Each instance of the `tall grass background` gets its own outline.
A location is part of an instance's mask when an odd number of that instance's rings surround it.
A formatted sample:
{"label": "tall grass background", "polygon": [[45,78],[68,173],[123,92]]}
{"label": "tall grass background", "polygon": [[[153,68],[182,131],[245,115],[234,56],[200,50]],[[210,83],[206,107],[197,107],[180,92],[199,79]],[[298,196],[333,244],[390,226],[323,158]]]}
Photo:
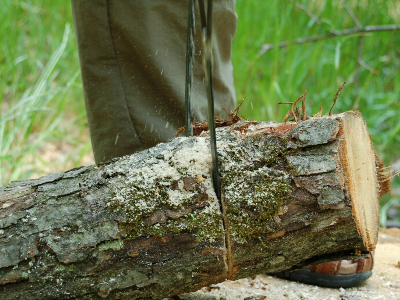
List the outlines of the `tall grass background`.
{"label": "tall grass background", "polygon": [[[237,0],[236,7],[239,19],[239,24],[233,47],[234,76],[238,99],[247,98],[240,111],[241,115],[248,119],[281,121],[289,108],[277,102],[292,101],[307,91],[307,108],[310,115],[317,112],[321,103],[326,114],[339,87],[346,80],[345,85],[332,112],[337,113],[352,109],[359,109],[366,120],[375,148],[385,164],[400,168],[400,30],[373,32],[334,37],[312,42],[279,47],[281,42],[325,34],[330,31],[377,25],[400,24],[400,0],[346,0],[301,0],[297,1],[275,0]],[[3,0],[0,9],[0,35],[2,39],[0,46],[0,186],[14,180],[26,179],[68,169],[90,161],[91,149],[84,106],[77,51],[73,28],[70,1]],[[398,191],[400,184],[395,176],[393,192],[382,200],[383,218],[390,207],[399,207],[400,200]],[[266,43],[270,49],[261,55],[260,51]],[[58,152],[57,158],[47,155],[49,151]]]}

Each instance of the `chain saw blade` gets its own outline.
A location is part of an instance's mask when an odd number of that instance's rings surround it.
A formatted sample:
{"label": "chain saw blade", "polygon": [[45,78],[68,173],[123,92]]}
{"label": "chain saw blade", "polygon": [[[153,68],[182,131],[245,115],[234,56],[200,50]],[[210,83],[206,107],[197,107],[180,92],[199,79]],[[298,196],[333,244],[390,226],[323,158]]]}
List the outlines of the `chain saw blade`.
{"label": "chain saw blade", "polygon": [[185,130],[186,136],[193,136],[192,124],[191,115],[192,117],[191,106],[191,89],[193,81],[193,72],[194,50],[194,44],[193,37],[195,30],[195,0],[189,0],[189,5],[187,37],[186,65],[186,74],[185,97]]}
{"label": "chain saw blade", "polygon": [[213,2],[212,0],[208,0],[207,7],[207,14],[206,16],[203,0],[199,0],[200,14],[202,26],[203,42],[203,63],[205,71],[205,79],[208,101],[208,121],[210,137],[210,141],[212,161],[212,173],[213,183],[217,198],[221,202],[221,186],[219,170],[218,154],[217,150],[215,126],[214,109],[214,99],[212,79],[212,6]]}
{"label": "chain saw blade", "polygon": [[[203,0],[198,0],[199,4],[203,43],[203,63],[205,71],[205,82],[207,91],[208,105],[208,121],[210,136],[210,144],[212,160],[212,174],[214,189],[218,200],[221,201],[221,185],[220,181],[218,157],[216,138],[214,112],[214,98],[212,80],[212,10],[213,0],[208,0],[206,13],[204,2]],[[185,104],[185,120],[186,136],[190,136],[193,134],[191,120],[191,89],[193,81],[194,44],[193,37],[195,30],[195,0],[189,0],[188,24],[187,37],[186,68]]]}

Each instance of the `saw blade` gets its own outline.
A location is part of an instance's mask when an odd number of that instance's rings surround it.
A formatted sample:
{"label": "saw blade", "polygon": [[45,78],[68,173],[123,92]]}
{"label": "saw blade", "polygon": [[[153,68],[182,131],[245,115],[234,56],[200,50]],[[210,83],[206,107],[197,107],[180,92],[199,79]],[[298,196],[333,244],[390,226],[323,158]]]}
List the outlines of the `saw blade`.
{"label": "saw blade", "polygon": [[[205,72],[205,83],[207,92],[208,106],[208,121],[210,137],[210,143],[212,162],[212,174],[214,189],[218,200],[221,201],[221,185],[220,181],[218,157],[216,138],[214,112],[214,98],[212,80],[212,70],[213,66],[212,53],[212,8],[213,2],[212,0],[208,0],[206,13],[204,2],[203,0],[198,0],[199,6],[202,31],[203,47],[202,46],[203,64]],[[192,126],[191,97],[191,91],[193,80],[194,45],[193,37],[195,30],[195,0],[189,0],[188,24],[187,37],[186,64],[186,75],[185,98],[185,130],[186,136],[192,136],[193,134]]]}
{"label": "saw blade", "polygon": [[207,16],[206,14],[203,0],[199,0],[200,14],[202,26],[203,42],[203,63],[205,71],[205,82],[207,91],[208,103],[208,121],[210,137],[210,141],[212,161],[212,175],[214,187],[218,200],[221,201],[221,186],[219,170],[218,154],[217,150],[215,126],[214,109],[214,97],[212,79],[213,60],[212,59],[212,6],[213,2],[212,0],[208,0],[207,7]]}
{"label": "saw blade", "polygon": [[193,136],[192,124],[191,97],[191,91],[193,80],[193,72],[194,50],[194,44],[193,37],[195,30],[195,14],[194,16],[195,8],[195,0],[189,0],[189,4],[187,38],[186,64],[186,74],[185,97],[185,122],[186,136]]}

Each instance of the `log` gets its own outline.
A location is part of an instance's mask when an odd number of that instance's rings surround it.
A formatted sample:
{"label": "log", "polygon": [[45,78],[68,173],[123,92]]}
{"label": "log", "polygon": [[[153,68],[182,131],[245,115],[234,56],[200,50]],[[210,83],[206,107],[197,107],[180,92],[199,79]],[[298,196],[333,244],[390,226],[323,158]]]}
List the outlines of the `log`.
{"label": "log", "polygon": [[82,167],[32,180],[14,182],[0,189],[0,299],[159,299],[197,290],[202,287],[228,279],[237,279],[261,273],[273,272],[339,258],[359,257],[376,247],[379,222],[379,198],[390,188],[390,179],[382,163],[375,154],[365,123],[360,113],[350,111],[343,114],[311,119],[297,123],[279,123],[242,121],[217,130],[217,139],[223,195],[221,203],[216,198],[213,188],[210,169],[211,159],[207,131],[196,137],[179,137],[139,153],[114,160],[108,164]]}

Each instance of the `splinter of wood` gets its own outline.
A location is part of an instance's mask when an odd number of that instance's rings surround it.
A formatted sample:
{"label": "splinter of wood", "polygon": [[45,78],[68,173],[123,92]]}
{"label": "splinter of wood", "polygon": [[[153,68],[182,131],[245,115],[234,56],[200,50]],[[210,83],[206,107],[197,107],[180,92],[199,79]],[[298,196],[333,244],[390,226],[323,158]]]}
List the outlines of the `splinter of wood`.
{"label": "splinter of wood", "polygon": [[337,101],[338,96],[345,85],[346,83],[345,81],[338,89],[336,93],[334,98],[333,103],[329,111],[328,115],[331,115],[332,110]]}

